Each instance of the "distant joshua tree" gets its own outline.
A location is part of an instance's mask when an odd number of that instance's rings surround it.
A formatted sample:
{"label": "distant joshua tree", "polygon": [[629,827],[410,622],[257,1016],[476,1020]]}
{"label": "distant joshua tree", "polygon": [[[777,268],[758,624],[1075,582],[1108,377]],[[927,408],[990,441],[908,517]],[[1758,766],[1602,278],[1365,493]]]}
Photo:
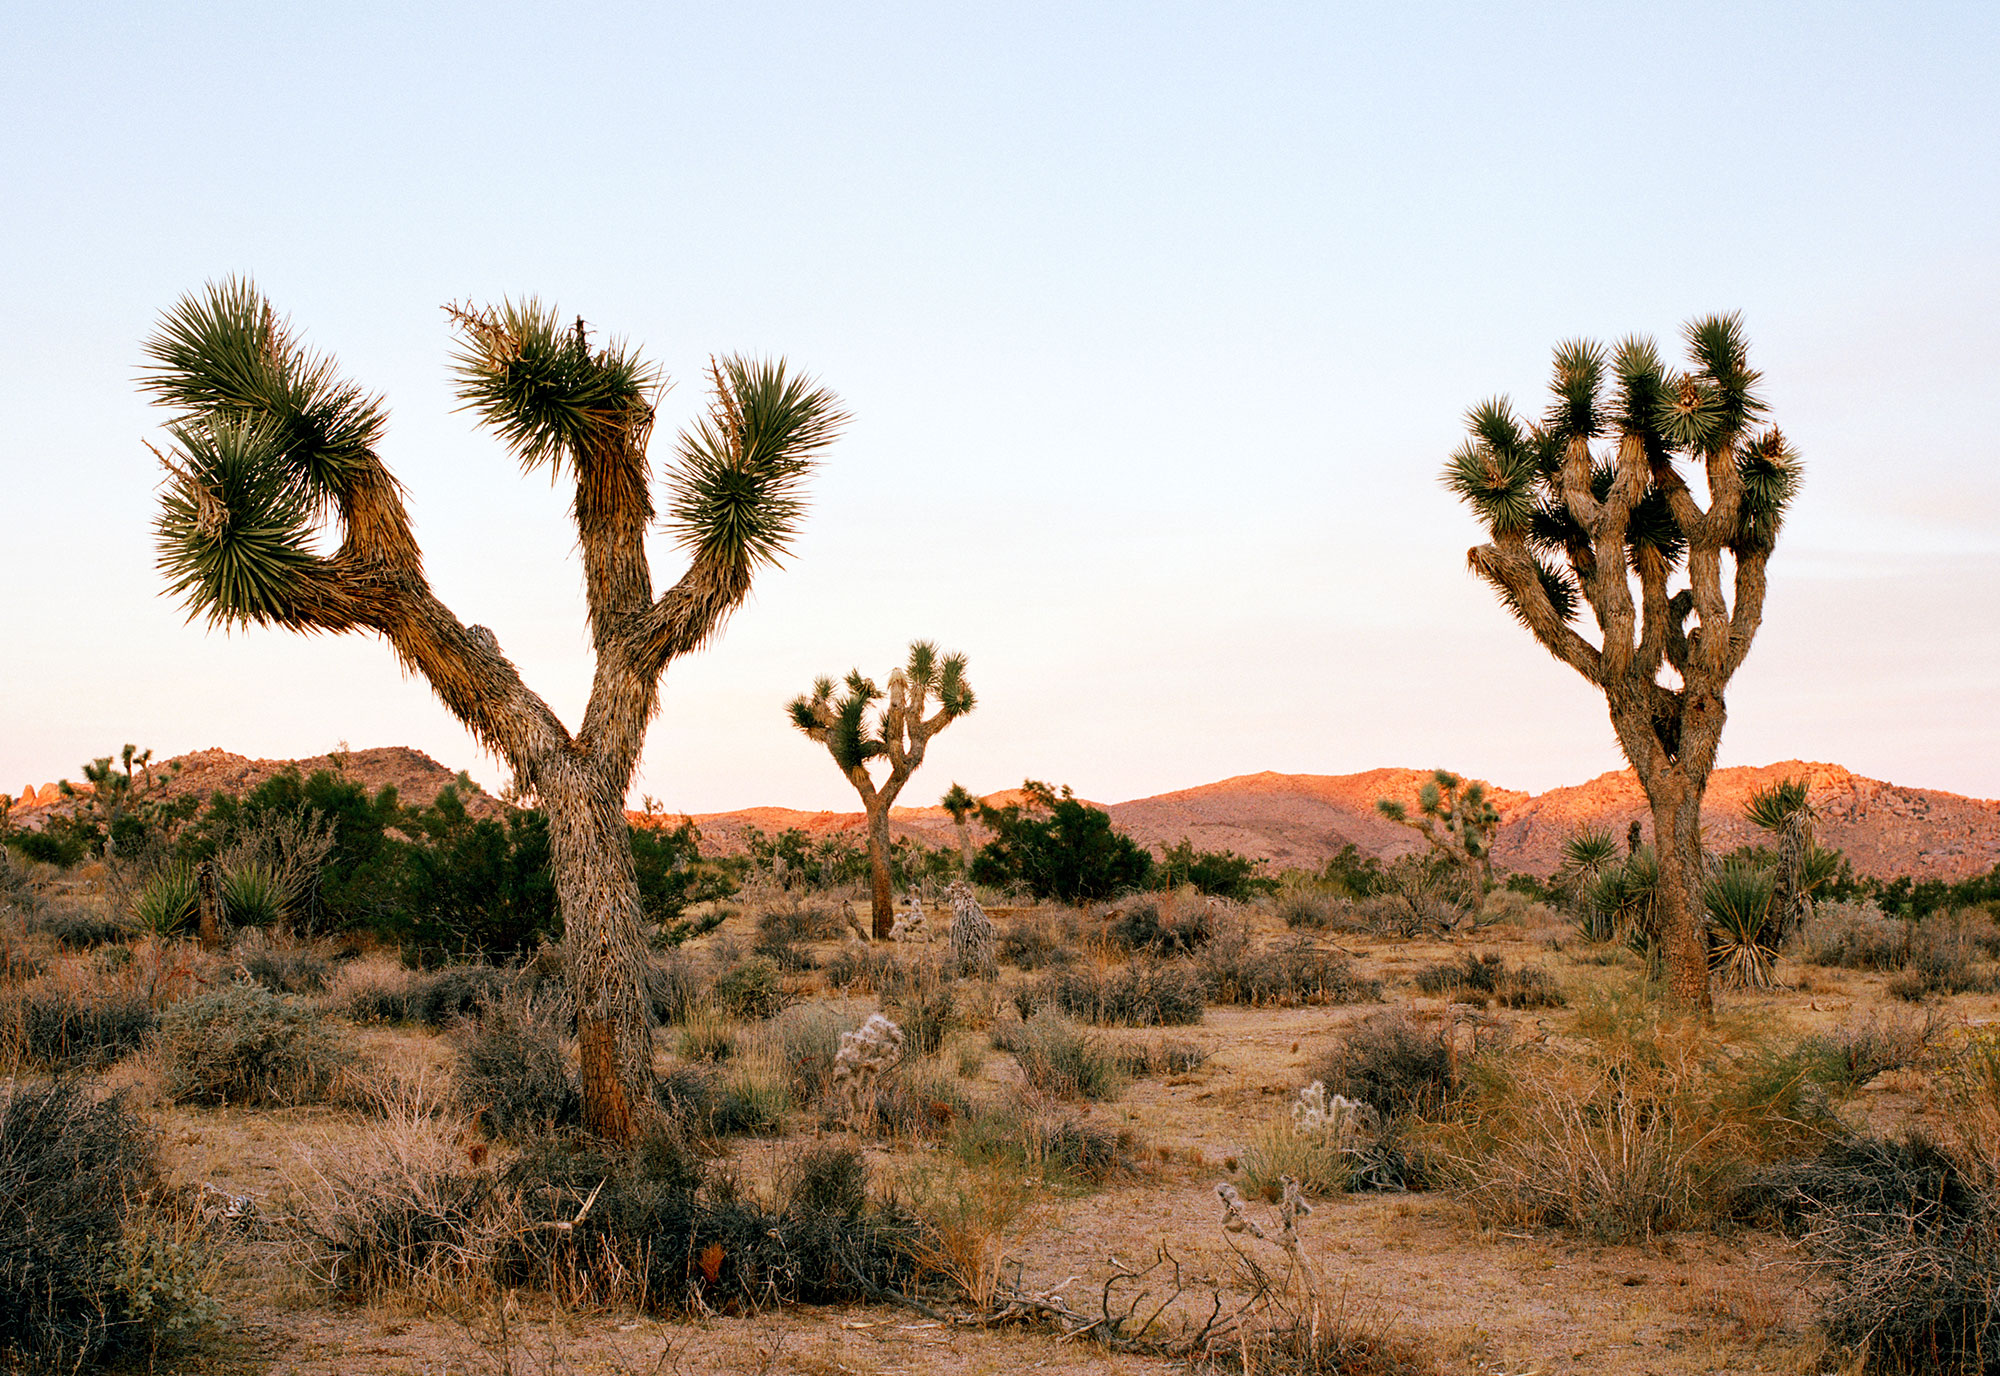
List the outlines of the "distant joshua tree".
{"label": "distant joshua tree", "polygon": [[1451,771],[1439,769],[1419,787],[1416,816],[1412,816],[1403,801],[1386,798],[1376,800],[1377,813],[1424,836],[1432,853],[1448,857],[1469,871],[1477,871],[1484,889],[1492,886],[1491,844],[1501,816],[1487,797],[1482,782],[1467,783]]}
{"label": "distant joshua tree", "polygon": [[963,872],[969,876],[972,861],[972,852],[969,825],[970,818],[976,814],[980,806],[979,799],[955,781],[940,802],[941,807],[952,817],[958,836]]}
{"label": "distant joshua tree", "polygon": [[[866,813],[872,897],[871,928],[875,940],[889,939],[894,921],[890,868],[889,811],[897,795],[923,761],[929,740],[953,721],[972,711],[976,700],[965,674],[966,658],[959,653],[940,658],[934,643],[919,641],[911,644],[907,664],[890,675],[886,705],[872,723],[869,711],[884,696],[875,683],[855,669],[846,677],[840,697],[831,678],[818,679],[810,696],[801,695],[787,705],[791,722],[811,739],[825,745],[838,768],[856,789]],[[887,759],[890,771],[878,786],[868,769],[870,761]],[[927,719],[924,714],[934,693],[938,710]]]}
{"label": "distant joshua tree", "polygon": [[549,813],[552,866],[564,925],[566,973],[578,1010],[586,1124],[604,1136],[628,1140],[651,1110],[651,1046],[639,897],[623,806],[667,663],[707,643],[749,591],[755,570],[782,555],[801,517],[800,483],[846,420],[834,396],[774,363],[730,357],[711,362],[709,412],[681,434],[667,473],[667,527],[691,559],[679,581],[656,593],[644,541],[655,516],[647,446],[664,377],[622,342],[593,348],[582,319],[569,326],[532,299],[491,309],[447,308],[462,342],[455,360],[459,396],[513,451],[523,466],[571,480],[596,670],[581,728],[573,734],[523,681],[489,629],[464,624],[432,593],[399,484],[376,454],[387,420],[382,402],[338,374],[333,359],[307,352],[251,283],[233,280],[181,300],[148,343],[145,388],[173,414],[158,532],[160,570],[191,613],[215,625],[275,626],[303,632],[375,632],[514,773],[516,785]]}
{"label": "distant joshua tree", "polygon": [[[1564,344],[1555,351],[1552,405],[1540,424],[1520,424],[1503,398],[1480,404],[1468,414],[1471,437],[1447,463],[1443,480],[1484,522],[1491,540],[1469,551],[1468,561],[1547,650],[1604,693],[1617,739],[1650,800],[1658,865],[1658,914],[1671,995],[1679,1002],[1707,1006],[1710,998],[1703,924],[1700,809],[1726,717],[1725,688],[1747,654],[1762,618],[1768,562],[1801,470],[1778,428],[1766,427],[1738,316],[1696,320],[1685,331],[1692,366],[1684,373],[1665,368],[1652,341],[1634,336],[1610,352],[1590,341]],[[1586,603],[1600,632],[1595,645],[1572,625]],[[1699,475],[1708,493],[1705,508],[1690,489],[1682,464]],[[1678,573],[1688,585],[1669,588]]]}

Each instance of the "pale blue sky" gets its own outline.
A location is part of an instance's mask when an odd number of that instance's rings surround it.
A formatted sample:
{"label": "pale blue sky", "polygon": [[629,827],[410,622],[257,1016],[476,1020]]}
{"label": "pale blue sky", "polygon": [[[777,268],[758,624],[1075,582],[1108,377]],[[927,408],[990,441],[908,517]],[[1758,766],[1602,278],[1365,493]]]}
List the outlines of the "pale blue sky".
{"label": "pale blue sky", "polygon": [[1265,768],[1313,773],[1433,763],[1536,790],[1621,766],[1599,699],[1531,644],[1462,568],[1476,529],[1435,482],[1468,404],[1501,391],[1538,410],[1550,347],[1570,335],[1674,334],[1694,314],[1741,309],[1778,418],[1808,462],[1808,483],[1774,562],[1767,625],[1732,693],[1724,763],[1821,758],[1904,783],[2000,796],[2000,443],[1987,416],[2000,356],[2000,10],[1984,5],[1151,5],[1036,6],[88,6],[9,14],[0,52],[0,792],[63,775],[123,742],[279,756],[406,742],[497,786],[502,774],[378,643],[185,627],[152,568],[152,416],[131,381],[156,313],[205,280],[245,272],[394,413],[385,456],[406,482],[435,585],[465,619],[493,626],[530,681],[574,722],[589,670],[564,500],[451,410],[443,301],[535,293],[641,344],[677,378],[662,436],[694,410],[710,350],[783,353],[840,392],[857,419],[816,480],[813,511],[789,568],[765,578],[716,647],[673,668],[637,786],[675,808],[850,805],[853,794],[780,711],[819,672],[886,671],[915,635],[968,652],[982,708],[938,740],[909,800],[1045,777],[1111,801]]}

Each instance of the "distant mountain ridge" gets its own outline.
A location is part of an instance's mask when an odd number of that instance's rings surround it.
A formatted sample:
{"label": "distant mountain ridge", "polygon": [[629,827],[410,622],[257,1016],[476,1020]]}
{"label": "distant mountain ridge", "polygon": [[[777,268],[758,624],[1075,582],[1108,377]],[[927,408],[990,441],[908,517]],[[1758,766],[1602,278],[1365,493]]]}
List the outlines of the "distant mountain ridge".
{"label": "distant mountain ridge", "polygon": [[[1421,847],[1421,838],[1375,813],[1376,798],[1412,800],[1430,770],[1384,768],[1344,775],[1257,773],[1107,806],[1116,826],[1156,850],[1188,839],[1200,850],[1232,850],[1281,868],[1317,868],[1351,842],[1364,854],[1386,859]],[[1721,769],[1712,776],[1702,815],[1710,849],[1726,852],[1759,836],[1741,814],[1750,793],[1783,779],[1804,777],[1817,814],[1820,843],[1844,850],[1860,874],[1959,880],[2000,865],[2000,802],[1892,784],[1860,776],[1836,764],[1795,761]],[[1499,868],[1545,875],[1558,864],[1562,841],[1579,826],[1599,826],[1621,839],[1634,819],[1650,834],[1650,815],[1635,775],[1628,769],[1538,794],[1487,785],[1502,819],[1493,850]],[[305,773],[338,767],[371,793],[393,783],[405,804],[428,805],[458,774],[409,747],[384,747],[294,761],[254,760],[213,748],[152,767],[163,794],[243,793],[287,767]],[[692,816],[708,846],[723,853],[741,852],[750,826],[772,835],[796,827],[814,836],[863,834],[862,813],[763,807]],[[941,807],[894,808],[891,833],[934,845],[957,845],[957,829]],[[13,820],[33,828],[64,805],[53,784],[24,789],[14,807]],[[464,798],[474,816],[498,816],[508,805],[476,790]],[[634,821],[676,825],[682,814],[633,815]],[[987,795],[994,806],[1019,799],[1018,789]]]}

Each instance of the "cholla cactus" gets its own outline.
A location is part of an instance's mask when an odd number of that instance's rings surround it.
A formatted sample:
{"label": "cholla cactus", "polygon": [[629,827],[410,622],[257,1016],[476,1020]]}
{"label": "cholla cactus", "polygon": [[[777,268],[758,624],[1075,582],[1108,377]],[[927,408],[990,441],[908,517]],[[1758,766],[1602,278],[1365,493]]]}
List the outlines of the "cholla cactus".
{"label": "cholla cactus", "polygon": [[953,914],[950,930],[950,965],[955,976],[991,979],[997,975],[994,926],[977,902],[970,885],[962,880],[955,880],[946,888],[946,900]]}
{"label": "cholla cactus", "polygon": [[860,1123],[881,1078],[903,1059],[904,1035],[897,1024],[879,1012],[870,1016],[860,1029],[842,1034],[832,1073],[832,1082],[844,1105],[850,1126]]}
{"label": "cholla cactus", "polygon": [[920,895],[912,890],[908,909],[897,917],[890,934],[892,941],[930,943],[932,936]]}
{"label": "cholla cactus", "polygon": [[1300,1132],[1330,1137],[1343,1146],[1354,1139],[1373,1136],[1380,1128],[1379,1115],[1371,1105],[1328,1092],[1323,1082],[1316,1080],[1302,1090],[1291,1108],[1293,1124]]}

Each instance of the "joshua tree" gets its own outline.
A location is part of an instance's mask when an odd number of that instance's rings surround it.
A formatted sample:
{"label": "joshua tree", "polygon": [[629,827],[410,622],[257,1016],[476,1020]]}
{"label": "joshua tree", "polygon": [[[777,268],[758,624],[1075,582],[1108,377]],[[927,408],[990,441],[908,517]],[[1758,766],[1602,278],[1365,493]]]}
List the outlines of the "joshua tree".
{"label": "joshua tree", "polygon": [[[1594,342],[1569,342],[1555,351],[1552,405],[1540,424],[1520,424],[1505,399],[1484,402],[1468,414],[1471,437],[1448,461],[1443,480],[1480,517],[1492,538],[1468,553],[1468,561],[1547,650],[1603,692],[1618,741],[1649,798],[1659,869],[1659,915],[1671,993],[1677,1001],[1707,1006],[1710,986],[1703,938],[1700,809],[1726,717],[1724,693],[1762,621],[1767,562],[1799,480],[1799,464],[1776,427],[1765,427],[1739,318],[1703,318],[1685,329],[1692,367],[1683,373],[1664,367],[1652,340],[1631,337],[1609,353]],[[1572,624],[1587,603],[1600,633],[1594,644]],[[1699,473],[1708,494],[1705,508],[1690,489],[1682,464]],[[1687,585],[1674,592],[1669,583],[1684,572]]]}
{"label": "joshua tree", "polygon": [[1450,771],[1439,769],[1419,787],[1416,816],[1412,817],[1405,803],[1384,797],[1374,805],[1381,816],[1423,834],[1432,852],[1478,872],[1484,889],[1492,886],[1491,836],[1500,821],[1499,812],[1486,797],[1484,784],[1475,781],[1469,784]]}
{"label": "joshua tree", "polygon": [[[889,810],[904,785],[922,763],[929,740],[950,723],[973,710],[976,698],[965,676],[966,660],[961,653],[940,657],[933,643],[921,641],[911,644],[907,664],[890,675],[886,706],[871,724],[869,711],[883,696],[882,691],[856,668],[849,673],[838,698],[831,678],[818,679],[810,696],[797,696],[787,707],[791,722],[812,739],[825,745],[837,766],[859,793],[867,819],[872,898],[871,928],[875,940],[889,939],[895,919],[891,892]],[[869,762],[886,757],[890,771],[878,786],[868,771]],[[926,720],[924,713],[934,693],[938,710]]]}
{"label": "joshua tree", "polygon": [[603,1135],[626,1139],[650,1110],[650,1016],[645,998],[641,908],[623,806],[666,664],[710,640],[748,592],[755,570],[781,556],[801,514],[800,483],[846,419],[833,396],[773,363],[731,357],[712,361],[709,412],[682,434],[667,472],[667,528],[689,554],[689,568],[674,585],[656,594],[644,540],[655,516],[647,448],[663,376],[621,342],[593,348],[581,318],[572,327],[534,300],[487,309],[447,308],[462,342],[455,359],[459,396],[524,465],[571,481],[595,659],[594,683],[580,729],[573,734],[522,680],[490,629],[465,625],[432,593],[399,484],[376,454],[387,419],[382,402],[338,375],[333,359],[307,353],[252,284],[235,280],[182,299],[149,342],[145,388],[173,414],[158,532],[161,570],[190,613],[216,625],[270,625],[303,632],[375,632],[513,772],[517,786],[547,809],[569,984],[578,1007],[587,1125]]}
{"label": "joshua tree", "polygon": [[979,800],[955,781],[942,799],[940,805],[952,817],[958,836],[963,872],[969,876],[972,862],[972,851],[968,820],[979,810]]}

